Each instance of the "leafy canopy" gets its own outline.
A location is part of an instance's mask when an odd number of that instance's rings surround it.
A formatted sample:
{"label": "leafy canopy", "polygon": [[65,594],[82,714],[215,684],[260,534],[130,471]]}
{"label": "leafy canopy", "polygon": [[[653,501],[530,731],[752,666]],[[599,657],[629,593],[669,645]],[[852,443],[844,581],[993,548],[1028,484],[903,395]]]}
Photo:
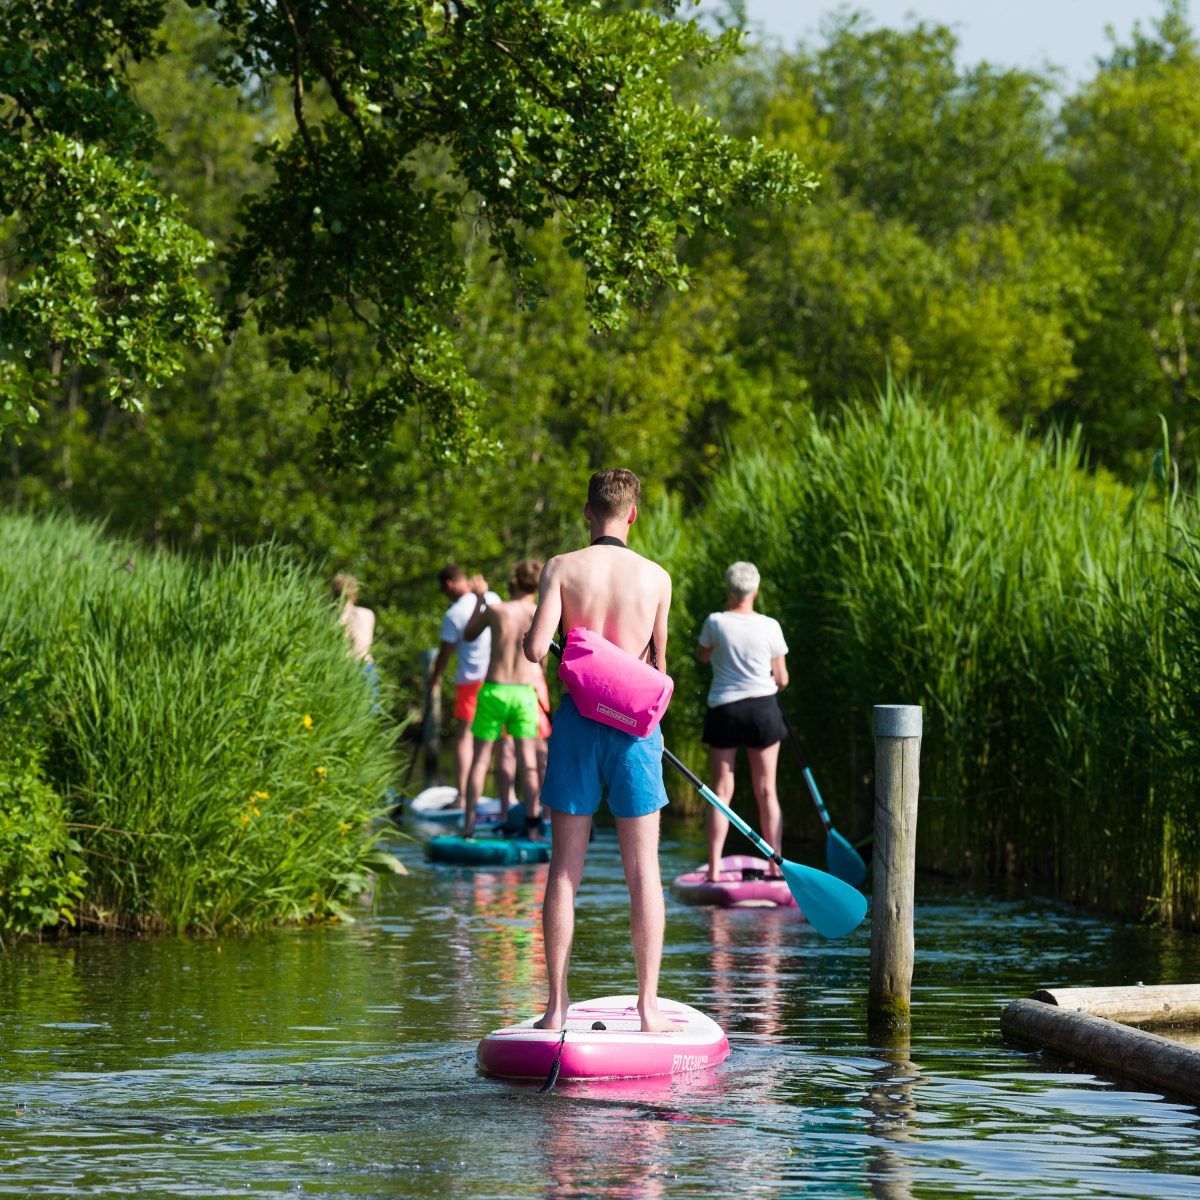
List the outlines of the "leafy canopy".
{"label": "leafy canopy", "polygon": [[[227,272],[219,288],[227,335],[252,317],[290,369],[306,374],[330,417],[336,453],[363,460],[406,408],[420,406],[441,452],[466,456],[480,443],[480,389],[464,365],[455,338],[469,255],[462,244],[483,235],[510,270],[525,303],[538,299],[528,235],[551,222],[585,271],[585,304],[596,329],[610,331],[659,287],[685,289],[688,277],[676,254],[678,236],[721,225],[736,206],[803,198],[814,181],[792,153],[725,136],[713,118],[675,103],[671,76],[733,52],[737,33],[713,40],[696,26],[649,11],[567,0],[382,0],[188,0],[223,36],[223,52],[212,59],[214,81],[253,102],[282,80],[292,109],[290,127],[254,148],[264,181],[242,199],[239,231],[220,251]],[[3,395],[8,422],[27,421],[70,365],[103,364],[113,397],[128,403],[178,369],[181,348],[209,344],[214,332],[213,298],[195,282],[205,243],[149,174],[159,152],[153,128],[129,84],[131,65],[161,55],[162,0],[92,3],[33,0],[5,6],[0,16],[0,212],[10,273],[0,318]]]}

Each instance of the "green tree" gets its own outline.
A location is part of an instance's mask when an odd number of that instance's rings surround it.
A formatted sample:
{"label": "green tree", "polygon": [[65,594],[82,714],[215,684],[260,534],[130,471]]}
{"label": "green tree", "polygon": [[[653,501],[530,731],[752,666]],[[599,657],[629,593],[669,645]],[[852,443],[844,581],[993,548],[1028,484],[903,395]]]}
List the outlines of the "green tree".
{"label": "green tree", "polygon": [[[687,286],[676,248],[678,234],[718,225],[733,205],[804,197],[810,178],[793,155],[730,139],[712,118],[674,103],[670,79],[683,65],[712,62],[734,49],[736,33],[714,42],[694,24],[663,20],[655,10],[602,8],[566,0],[392,0],[382,4],[192,0],[223,39],[210,64],[216,81],[247,97],[282,79],[290,92],[292,126],[256,146],[264,177],[242,200],[239,230],[224,249],[229,274],[223,294],[229,331],[253,316],[276,358],[308,377],[311,395],[329,414],[333,449],[359,461],[386,436],[399,412],[419,406],[436,449],[467,455],[480,439],[480,390],[463,365],[455,335],[470,262],[459,233],[482,233],[513,274],[521,300],[535,301],[529,233],[555,220],[564,243],[584,268],[584,301],[597,329],[614,329],[658,288]],[[111,395],[121,398],[180,369],[179,346],[211,334],[208,296],[194,282],[201,241],[140,167],[158,154],[153,125],[130,88],[130,61],[161,60],[163,0],[99,5],[54,1],[7,5],[0,20],[0,55],[21,65],[0,89],[0,186],[14,261],[2,330],[11,421],[57,386],[62,368],[102,361],[112,373]],[[103,237],[108,274],[94,279],[88,240]],[[24,366],[45,361],[49,345],[62,347],[49,368]],[[70,187],[38,185],[57,171]]]}
{"label": "green tree", "polygon": [[0,330],[0,427],[25,425],[36,418],[38,407],[63,387],[64,373],[80,366],[103,364],[108,398],[137,406],[149,391],[181,368],[184,348],[209,345],[218,329],[213,303],[195,277],[210,249],[173,199],[161,190],[145,166],[154,152],[153,124],[135,103],[124,77],[125,66],[154,54],[162,0],[80,5],[60,0],[18,0],[0,8]]}
{"label": "green tree", "polygon": [[827,165],[828,173],[811,207],[742,214],[735,223],[734,256],[748,278],[737,343],[744,368],[771,381],[772,392],[827,406],[870,391],[888,374],[918,378],[949,404],[993,407],[1018,423],[1046,414],[1066,396],[1077,371],[1073,356],[1078,330],[1088,321],[1094,247],[1062,218],[1062,198],[1070,183],[1054,151],[1048,79],[1025,72],[956,66],[953,32],[920,22],[908,30],[868,29],[861,15],[850,14],[827,25],[825,47],[750,61],[738,86],[724,89],[732,129],[758,129],[766,141]]}
{"label": "green tree", "polygon": [[1085,419],[1092,444],[1105,459],[1135,469],[1154,440],[1160,413],[1167,417],[1180,444],[1195,426],[1196,379],[1192,364],[1200,350],[1200,284],[1195,267],[1200,256],[1200,145],[1193,133],[1200,121],[1200,47],[1185,18],[1186,5],[1172,0],[1150,33],[1136,28],[1127,44],[1117,44],[1095,77],[1064,110],[1066,152],[1075,188],[1069,214],[1080,226],[1091,231],[1104,250],[1099,262],[1098,320],[1078,351],[1081,378],[1063,407],[1070,417]]}

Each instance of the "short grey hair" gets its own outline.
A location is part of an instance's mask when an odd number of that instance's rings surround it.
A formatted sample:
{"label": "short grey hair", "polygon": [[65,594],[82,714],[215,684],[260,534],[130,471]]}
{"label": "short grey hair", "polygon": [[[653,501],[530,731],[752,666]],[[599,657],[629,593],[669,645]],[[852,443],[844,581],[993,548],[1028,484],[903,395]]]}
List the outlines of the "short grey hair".
{"label": "short grey hair", "polygon": [[757,592],[760,584],[760,575],[755,565],[749,562],[738,561],[732,564],[725,572],[725,582],[727,590],[735,599],[740,600]]}

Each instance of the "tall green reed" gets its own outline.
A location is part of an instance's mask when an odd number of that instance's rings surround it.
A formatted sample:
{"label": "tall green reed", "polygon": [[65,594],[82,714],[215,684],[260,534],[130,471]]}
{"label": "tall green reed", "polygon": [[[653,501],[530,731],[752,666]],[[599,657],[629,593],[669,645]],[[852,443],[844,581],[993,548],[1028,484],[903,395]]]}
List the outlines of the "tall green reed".
{"label": "tall green reed", "polygon": [[316,578],[269,548],[232,553],[208,564],[189,562],[103,538],[95,529],[56,517],[38,519],[17,515],[0,519],[0,610],[18,627],[35,632],[50,681],[52,712],[42,735],[46,778],[65,799],[89,868],[86,913],[96,922],[147,927],[216,929],[341,914],[380,857],[368,828],[392,772],[394,732],[377,712],[361,669],[346,656],[344,639]]}
{"label": "tall green reed", "polygon": [[[792,444],[736,453],[688,530],[689,561],[675,611],[675,628],[694,632],[705,612],[722,606],[722,571],[735,558],[755,561],[763,575],[763,609],[781,618],[789,643],[793,683],[783,701],[834,804],[849,791],[855,808],[835,807],[835,818],[866,832],[871,764],[870,713],[875,703],[920,703],[925,710],[919,852],[923,866],[956,873],[1015,874],[1052,880],[1070,897],[1136,916],[1153,912],[1176,924],[1200,924],[1200,849],[1197,845],[1197,707],[1187,681],[1200,623],[1200,564],[1189,532],[1196,515],[1186,502],[1169,507],[1148,486],[1131,494],[1081,470],[1078,435],[1023,439],[986,416],[940,414],[889,383],[875,404],[797,423]],[[686,683],[672,713],[676,725],[697,728],[704,680],[676,653]]]}

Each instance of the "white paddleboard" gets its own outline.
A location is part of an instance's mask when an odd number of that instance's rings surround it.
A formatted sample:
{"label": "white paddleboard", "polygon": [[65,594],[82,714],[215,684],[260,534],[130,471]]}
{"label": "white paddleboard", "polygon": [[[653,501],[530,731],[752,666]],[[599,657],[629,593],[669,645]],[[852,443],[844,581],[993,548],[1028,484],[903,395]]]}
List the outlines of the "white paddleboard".
{"label": "white paddleboard", "polygon": [[[405,802],[404,813],[422,821],[441,822],[461,822],[463,815],[463,807],[446,807],[455,803],[457,789],[451,786],[433,786],[425,789],[415,797]],[[494,822],[500,820],[500,801],[494,797],[483,796],[477,801],[476,820],[483,823]]]}

